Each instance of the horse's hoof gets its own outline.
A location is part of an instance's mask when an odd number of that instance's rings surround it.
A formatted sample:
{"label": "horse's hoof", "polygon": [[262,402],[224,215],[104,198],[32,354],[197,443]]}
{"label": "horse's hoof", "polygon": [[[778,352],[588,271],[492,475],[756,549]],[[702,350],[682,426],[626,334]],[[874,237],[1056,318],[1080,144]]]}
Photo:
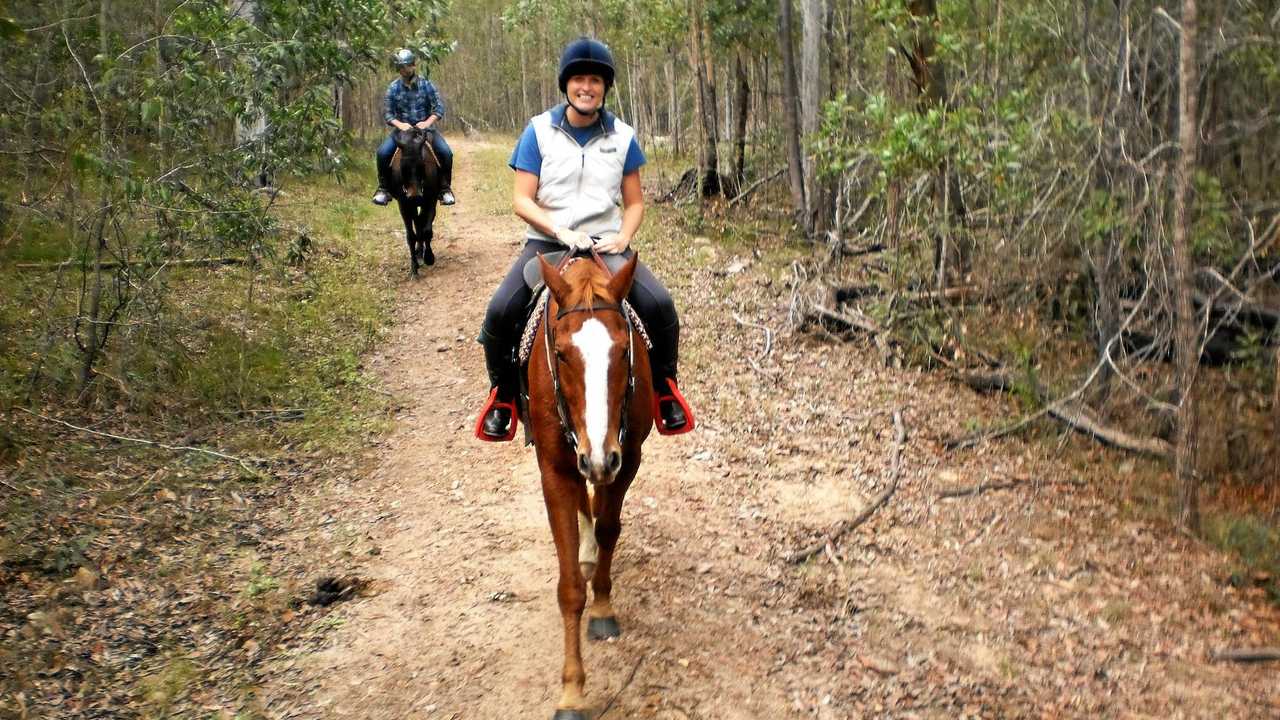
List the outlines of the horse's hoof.
{"label": "horse's hoof", "polygon": [[588,638],[592,640],[605,640],[619,637],[621,634],[621,628],[615,617],[607,617],[605,618],[590,618],[588,622],[587,633]]}
{"label": "horse's hoof", "polygon": [[428,266],[434,265],[436,258],[429,245],[424,247],[422,261]]}
{"label": "horse's hoof", "polygon": [[557,709],[553,716],[553,720],[588,720],[588,715],[582,711],[570,709]]}

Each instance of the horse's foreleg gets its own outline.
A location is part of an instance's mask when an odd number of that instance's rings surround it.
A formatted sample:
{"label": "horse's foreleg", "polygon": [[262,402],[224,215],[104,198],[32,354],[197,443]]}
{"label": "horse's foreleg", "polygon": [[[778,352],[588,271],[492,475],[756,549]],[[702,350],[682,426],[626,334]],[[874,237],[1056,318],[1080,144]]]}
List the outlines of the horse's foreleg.
{"label": "horse's foreleg", "polygon": [[620,516],[625,495],[638,467],[638,462],[628,464],[614,483],[596,489],[593,505],[595,539],[598,546],[598,561],[591,579],[593,596],[588,615],[587,635],[590,639],[597,640],[620,637],[621,629],[611,602],[612,581],[611,576],[612,561],[621,530]]}
{"label": "horse's foreleg", "polygon": [[553,720],[585,720],[586,716],[581,711],[585,706],[584,688],[585,674],[581,656],[580,638],[581,618],[585,606],[586,582],[579,568],[579,528],[581,481],[544,475],[543,490],[558,560],[559,579],[557,596],[563,624],[564,640],[564,660],[562,670],[562,694]]}
{"label": "horse's foreleg", "polygon": [[433,231],[433,225],[435,214],[435,201],[429,201],[421,210],[418,220],[418,236],[422,246],[422,258],[425,265],[432,266],[435,262],[435,257],[432,249]]}
{"label": "horse's foreleg", "polygon": [[413,210],[409,206],[409,201],[399,200],[398,203],[403,223],[405,227],[406,235],[406,242],[410,251],[411,263],[411,272],[414,277],[418,276],[419,259],[417,247],[417,235],[415,231],[414,222],[412,215]]}
{"label": "horse's foreleg", "polygon": [[578,511],[579,549],[578,553],[580,570],[584,578],[592,578],[598,562],[598,545],[594,526],[592,504],[592,491],[587,483],[583,483],[578,500]]}

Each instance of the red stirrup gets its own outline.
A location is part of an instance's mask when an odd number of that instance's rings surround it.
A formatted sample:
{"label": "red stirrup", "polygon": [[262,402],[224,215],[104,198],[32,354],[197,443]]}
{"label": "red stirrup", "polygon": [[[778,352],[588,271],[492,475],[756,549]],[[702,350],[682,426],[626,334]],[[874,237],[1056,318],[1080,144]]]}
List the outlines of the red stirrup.
{"label": "red stirrup", "polygon": [[[518,423],[518,416],[514,402],[499,402],[497,398],[497,390],[495,386],[491,392],[477,419],[474,430],[474,434],[479,440],[487,442],[503,442],[512,440],[515,436]],[[505,408],[509,410],[511,417],[508,433],[504,437],[497,438],[486,435],[483,431],[483,425],[484,419],[492,409]]]}
{"label": "red stirrup", "polygon": [[[655,427],[661,435],[678,435],[692,431],[696,424],[694,416],[690,407],[673,379],[665,378],[671,392],[661,394],[655,392],[653,398],[653,415]],[[674,430],[666,427],[662,420],[660,409],[660,403],[665,400],[672,400],[680,406],[687,419],[686,424],[682,427]]]}

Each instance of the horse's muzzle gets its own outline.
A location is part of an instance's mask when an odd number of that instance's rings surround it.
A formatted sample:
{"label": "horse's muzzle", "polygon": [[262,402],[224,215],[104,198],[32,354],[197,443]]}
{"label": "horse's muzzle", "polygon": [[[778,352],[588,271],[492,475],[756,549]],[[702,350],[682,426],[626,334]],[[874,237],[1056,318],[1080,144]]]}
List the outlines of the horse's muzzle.
{"label": "horse's muzzle", "polygon": [[603,463],[599,465],[594,464],[586,453],[579,452],[577,458],[578,469],[583,478],[595,485],[607,485],[615,481],[622,464],[622,457],[619,450],[613,449],[606,454]]}

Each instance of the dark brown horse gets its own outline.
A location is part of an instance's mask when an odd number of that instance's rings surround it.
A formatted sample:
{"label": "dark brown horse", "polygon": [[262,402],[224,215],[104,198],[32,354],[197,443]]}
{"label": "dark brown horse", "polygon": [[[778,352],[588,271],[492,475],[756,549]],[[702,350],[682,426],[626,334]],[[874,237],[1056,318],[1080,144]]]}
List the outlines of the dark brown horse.
{"label": "dark brown horse", "polygon": [[390,192],[396,200],[406,231],[406,240],[411,253],[411,271],[413,276],[418,277],[419,262],[429,266],[436,262],[431,246],[437,198],[440,192],[440,174],[438,161],[431,149],[429,130],[414,128],[410,130],[394,130],[393,137],[398,149],[391,162],[392,185]]}
{"label": "dark brown horse", "polygon": [[588,613],[587,637],[601,640],[621,634],[611,601],[611,564],[621,528],[620,517],[623,500],[641,462],[641,448],[653,423],[650,367],[644,341],[621,302],[630,291],[636,265],[635,256],[611,276],[599,258],[578,260],[561,272],[539,257],[542,277],[551,292],[528,364],[528,418],[541,474],[544,497],[557,555],[559,571],[558,598],[564,633],[563,689],[553,720],[585,720],[584,672],[580,644],[580,625],[587,598],[586,585],[589,577],[593,596]]}

